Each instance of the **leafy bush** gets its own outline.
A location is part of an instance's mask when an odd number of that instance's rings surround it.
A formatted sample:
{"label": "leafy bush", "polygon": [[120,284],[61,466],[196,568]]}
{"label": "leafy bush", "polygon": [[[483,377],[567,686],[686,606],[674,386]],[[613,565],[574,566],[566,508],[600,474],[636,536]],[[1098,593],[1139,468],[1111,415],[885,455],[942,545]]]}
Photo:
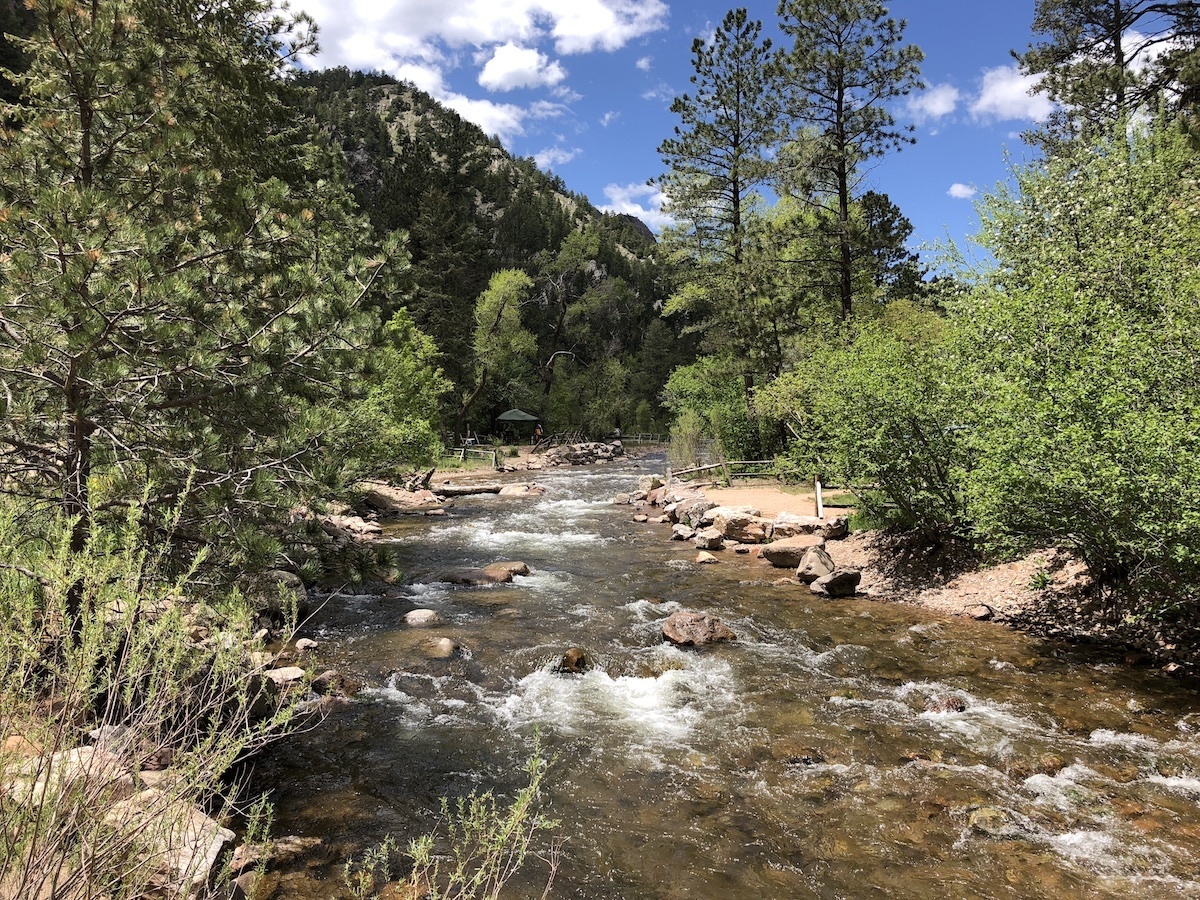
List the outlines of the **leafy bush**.
{"label": "leafy bush", "polygon": [[[246,648],[252,646],[249,618],[234,601],[222,617],[208,605],[186,603],[187,578],[162,579],[165,560],[140,544],[140,509],[132,509],[123,530],[96,532],[82,554],[70,551],[72,522],[61,518],[35,522],[7,506],[0,515],[0,749],[0,896],[141,898],[153,887],[169,896],[186,893],[208,873],[182,865],[164,872],[164,844],[178,845],[183,834],[196,828],[196,808],[222,810],[232,799],[221,777],[233,764],[290,726],[298,708],[279,702],[271,681],[253,673]],[[198,645],[188,635],[203,626],[212,639]],[[147,769],[161,769],[151,790]],[[32,538],[35,523],[47,538]]]}
{"label": "leafy bush", "polygon": [[[429,900],[496,900],[507,883],[517,874],[535,848],[539,834],[555,829],[559,824],[536,811],[542,784],[549,767],[538,742],[524,767],[528,782],[507,806],[502,806],[491,792],[474,792],[453,804],[442,799],[442,829],[411,840],[406,851],[413,868],[404,882]],[[360,859],[348,862],[344,880],[356,900],[367,900],[391,880],[401,857],[395,838],[390,835],[381,842],[367,849]],[[543,897],[548,894],[557,866],[557,843],[552,844],[544,861],[551,867]]]}
{"label": "leafy bush", "polygon": [[1012,551],[1049,543],[1079,549],[1099,579],[1157,590],[1194,583],[1200,572],[1200,359],[1200,268],[1200,190],[1196,176],[1196,154],[1175,126],[1159,125],[1017,171],[1018,191],[1001,191],[985,200],[982,242],[995,256],[998,264],[960,311],[970,365],[961,378],[979,462],[967,481],[970,509],[982,541],[995,550]]}
{"label": "leafy bush", "polygon": [[949,325],[940,317],[902,300],[888,306],[879,318],[859,325],[844,344],[817,348],[797,370],[782,377],[760,393],[760,408],[786,421],[797,439],[788,455],[796,468],[817,471],[825,482],[845,488],[874,487],[869,491],[857,490],[860,509],[873,520],[918,528],[933,536],[966,530],[966,509],[960,481],[971,462],[960,433],[960,411],[948,378],[957,363]]}

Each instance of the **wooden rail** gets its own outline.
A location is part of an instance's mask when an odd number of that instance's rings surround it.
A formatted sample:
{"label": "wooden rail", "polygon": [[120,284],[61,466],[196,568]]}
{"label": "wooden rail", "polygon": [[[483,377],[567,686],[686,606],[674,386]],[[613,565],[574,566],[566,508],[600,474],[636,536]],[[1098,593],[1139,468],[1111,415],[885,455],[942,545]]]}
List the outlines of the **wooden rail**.
{"label": "wooden rail", "polygon": [[476,458],[491,461],[493,468],[499,469],[499,451],[495,449],[486,449],[475,447],[464,446],[450,449],[443,454],[443,458],[455,458],[465,462],[470,458]]}

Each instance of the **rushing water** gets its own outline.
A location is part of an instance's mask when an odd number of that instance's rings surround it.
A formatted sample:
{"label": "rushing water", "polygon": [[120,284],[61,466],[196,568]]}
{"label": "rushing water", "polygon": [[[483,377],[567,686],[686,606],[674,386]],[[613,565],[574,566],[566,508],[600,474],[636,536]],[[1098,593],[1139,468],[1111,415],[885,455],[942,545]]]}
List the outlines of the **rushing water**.
{"label": "rushing water", "polygon": [[[666,526],[632,524],[630,508],[609,503],[654,466],[623,465],[546,473],[537,480],[549,489],[541,498],[464,497],[444,519],[404,520],[389,528],[411,581],[389,595],[333,595],[305,632],[321,641],[322,660],[369,685],[356,701],[313,730],[278,746],[257,766],[256,781],[274,787],[278,832],[321,836],[332,859],[396,834],[402,841],[435,825],[440,798],[492,788],[503,796],[517,789],[536,734],[555,757],[546,802],[566,839],[552,896],[578,898],[1117,898],[1200,897],[1200,723],[1196,684],[1111,665],[991,625],[938,617],[910,607],[862,600],[822,601],[802,587],[772,585],[781,573],[744,557],[696,567],[691,546],[668,542]],[[671,611],[686,608],[716,613],[738,634],[738,642],[696,653],[661,644],[660,624]],[[504,586],[473,588],[445,584],[446,573],[499,560],[525,560],[533,573]],[[336,897],[341,877],[331,862],[291,873],[276,895],[289,900]],[[584,648],[597,667],[582,676],[554,674],[554,664],[572,645]],[[423,645],[431,636],[452,636],[464,649],[452,660],[429,659]],[[403,614],[414,608],[437,609],[447,622],[436,629],[407,628]],[[538,897],[546,874],[535,867],[511,895]]]}

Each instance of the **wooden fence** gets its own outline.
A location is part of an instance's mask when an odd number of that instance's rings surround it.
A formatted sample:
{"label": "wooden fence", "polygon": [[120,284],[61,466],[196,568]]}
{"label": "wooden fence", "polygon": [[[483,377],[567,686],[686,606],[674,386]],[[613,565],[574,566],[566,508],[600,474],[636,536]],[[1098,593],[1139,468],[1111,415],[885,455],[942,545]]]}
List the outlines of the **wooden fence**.
{"label": "wooden fence", "polygon": [[495,469],[500,469],[500,451],[496,449],[487,449],[469,446],[463,446],[456,448],[451,448],[444,452],[442,457],[456,459],[465,462],[469,459],[477,459],[489,461]]}

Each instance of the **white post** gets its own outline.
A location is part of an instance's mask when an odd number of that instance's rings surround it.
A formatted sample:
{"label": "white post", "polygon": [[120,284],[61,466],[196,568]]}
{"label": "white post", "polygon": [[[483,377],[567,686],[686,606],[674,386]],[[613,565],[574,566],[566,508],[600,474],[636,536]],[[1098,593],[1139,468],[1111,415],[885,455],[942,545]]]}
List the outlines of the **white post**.
{"label": "white post", "polygon": [[823,504],[822,485],[819,477],[815,479],[815,487],[816,505],[817,517],[823,519]]}

